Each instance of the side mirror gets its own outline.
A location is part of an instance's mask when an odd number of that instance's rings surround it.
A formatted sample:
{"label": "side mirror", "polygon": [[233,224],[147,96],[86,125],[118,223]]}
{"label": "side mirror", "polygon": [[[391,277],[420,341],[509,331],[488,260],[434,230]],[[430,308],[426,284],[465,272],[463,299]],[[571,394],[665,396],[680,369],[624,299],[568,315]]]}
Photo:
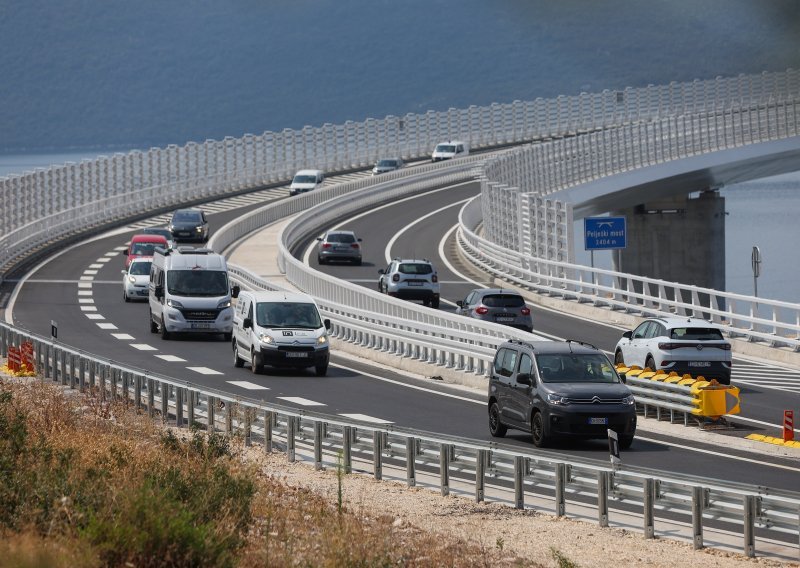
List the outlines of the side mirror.
{"label": "side mirror", "polygon": [[123,252],[123,254],[127,256],[130,255],[129,249],[127,247]]}
{"label": "side mirror", "polygon": [[323,322],[326,329],[326,330],[330,330],[331,326],[331,324],[330,319],[325,318]]}
{"label": "side mirror", "polygon": [[317,237],[316,240],[318,241],[322,241],[322,237]]}
{"label": "side mirror", "polygon": [[378,272],[379,274],[383,275],[385,272],[385,270],[383,269],[379,269]]}
{"label": "side mirror", "polygon": [[624,332],[622,336],[624,338],[630,339],[632,338],[632,334],[633,332],[629,330],[629,331]]}
{"label": "side mirror", "polygon": [[237,298],[240,292],[240,288],[238,285],[234,285],[231,290],[231,294],[232,298]]}
{"label": "side mirror", "polygon": [[127,270],[123,269],[121,271],[122,274],[126,274],[127,272]]}
{"label": "side mirror", "polygon": [[244,318],[242,325],[242,327],[246,329],[251,328],[252,328],[252,322],[251,318]]}
{"label": "side mirror", "polygon": [[518,384],[521,384],[531,386],[533,383],[531,375],[528,373],[520,373],[522,374],[518,374],[516,380]]}
{"label": "side mirror", "polygon": [[362,238],[357,238],[358,243],[359,242],[362,242]]}
{"label": "side mirror", "polygon": [[459,308],[463,308],[464,306],[464,302],[461,300],[460,300],[456,302],[456,304]]}

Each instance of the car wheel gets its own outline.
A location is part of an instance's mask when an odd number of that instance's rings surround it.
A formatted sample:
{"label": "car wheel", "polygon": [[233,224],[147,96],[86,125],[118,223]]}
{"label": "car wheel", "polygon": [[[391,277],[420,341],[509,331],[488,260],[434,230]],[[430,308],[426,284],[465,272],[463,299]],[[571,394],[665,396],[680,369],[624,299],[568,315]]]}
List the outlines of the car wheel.
{"label": "car wheel", "polygon": [[152,312],[150,312],[150,329],[151,333],[158,333],[159,329],[159,328],[153,317]]}
{"label": "car wheel", "polygon": [[362,259],[356,259],[354,262],[355,265],[357,266],[361,266],[362,264]]}
{"label": "car wheel", "polygon": [[232,341],[233,359],[234,367],[238,368],[242,368],[245,362],[239,355],[236,343],[235,341]]}
{"label": "car wheel", "polygon": [[128,295],[126,291],[123,291],[123,295],[125,303],[126,302],[130,302],[131,300]]}
{"label": "car wheel", "polygon": [[533,443],[536,447],[546,447],[549,441],[545,433],[545,425],[543,416],[541,412],[535,412],[531,420],[531,435]]}
{"label": "car wheel", "polygon": [[652,356],[648,356],[645,362],[645,366],[651,370],[651,371],[655,371],[657,370],[655,362]]}
{"label": "car wheel", "polygon": [[424,299],[423,301],[423,305],[426,306],[430,306],[431,301],[428,299]]}
{"label": "car wheel", "polygon": [[432,299],[430,303],[432,308],[437,309],[439,308],[440,303],[440,299],[437,297],[436,297]]}
{"label": "car wheel", "polygon": [[507,428],[500,422],[500,415],[499,406],[496,402],[491,405],[489,412],[489,431],[492,436],[501,438],[504,437],[507,432]]}
{"label": "car wheel", "polygon": [[255,374],[260,374],[263,370],[263,365],[261,361],[261,357],[259,353],[254,350],[251,353],[251,372]]}
{"label": "car wheel", "polygon": [[323,265],[325,264],[325,260],[321,257],[318,257],[318,263],[319,265]]}
{"label": "car wheel", "polygon": [[165,322],[162,321],[160,325],[161,337],[164,340],[169,340],[171,335],[169,331],[168,331],[166,327]]}
{"label": "car wheel", "polygon": [[619,445],[620,449],[625,450],[629,449],[633,443],[634,437],[633,435],[619,435],[618,437]]}
{"label": "car wheel", "polygon": [[614,361],[615,365],[624,365],[625,363],[623,354],[621,350],[617,350],[615,354]]}
{"label": "car wheel", "polygon": [[229,333],[223,333],[223,340],[226,342],[231,342],[232,340],[232,332],[227,332]]}
{"label": "car wheel", "polygon": [[317,376],[326,376],[328,368],[328,364],[326,361],[326,363],[318,365],[315,366],[315,371]]}

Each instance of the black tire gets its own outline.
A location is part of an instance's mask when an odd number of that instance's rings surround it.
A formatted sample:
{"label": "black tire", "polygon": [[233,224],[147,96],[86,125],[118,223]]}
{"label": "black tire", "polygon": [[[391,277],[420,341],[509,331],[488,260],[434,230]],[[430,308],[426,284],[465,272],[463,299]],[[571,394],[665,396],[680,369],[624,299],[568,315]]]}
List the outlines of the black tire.
{"label": "black tire", "polygon": [[318,263],[319,265],[323,265],[327,262],[321,257],[318,257]]}
{"label": "black tire", "polygon": [[231,342],[232,340],[232,332],[227,332],[229,333],[223,333],[223,340],[226,342]]}
{"label": "black tire", "polygon": [[233,359],[234,367],[238,368],[242,368],[245,362],[239,355],[236,346],[236,342],[232,340]]}
{"label": "black tire", "polygon": [[621,350],[617,350],[615,354],[614,361],[615,365],[623,365],[625,364],[624,359],[623,352],[622,354]]}
{"label": "black tire", "polygon": [[437,298],[433,298],[430,303],[432,308],[437,309],[438,309],[440,304],[440,300],[437,296]]}
{"label": "black tire", "polygon": [[504,437],[507,432],[507,427],[502,424],[500,420],[500,416],[499,405],[495,402],[489,407],[489,431],[492,436],[500,438]]}
{"label": "black tire", "polygon": [[327,362],[325,363],[320,365],[316,365],[315,368],[316,375],[322,377],[322,376],[326,376],[328,368],[328,364]]}
{"label": "black tire", "polygon": [[652,371],[657,371],[656,365],[654,360],[651,355],[646,358],[645,365],[645,367],[649,368]]}
{"label": "black tire", "polygon": [[357,266],[361,266],[362,264],[362,260],[360,259],[358,259],[354,261],[354,264]]}
{"label": "black tire", "polygon": [[547,447],[549,440],[545,433],[545,425],[543,416],[541,412],[535,412],[532,417],[531,422],[531,436],[534,446],[542,448]]}
{"label": "black tire", "polygon": [[428,299],[424,299],[423,301],[423,305],[426,306],[430,306],[431,302],[432,301]]}
{"label": "black tire", "polygon": [[255,374],[261,374],[263,371],[263,364],[261,361],[261,357],[259,353],[254,350],[251,353],[251,372]]}
{"label": "black tire", "polygon": [[126,302],[130,302],[131,300],[128,296],[125,290],[123,290],[123,295],[125,303]]}
{"label": "black tire", "polygon": [[621,450],[626,450],[630,448],[632,444],[634,439],[634,435],[618,435],[619,446]]}
{"label": "black tire", "polygon": [[162,321],[159,327],[160,327],[161,337],[164,340],[169,340],[171,336],[170,332],[166,330],[166,326],[164,321]]}
{"label": "black tire", "polygon": [[152,315],[152,312],[150,312],[150,332],[156,334],[154,333],[158,333],[159,329],[158,325],[155,321]]}

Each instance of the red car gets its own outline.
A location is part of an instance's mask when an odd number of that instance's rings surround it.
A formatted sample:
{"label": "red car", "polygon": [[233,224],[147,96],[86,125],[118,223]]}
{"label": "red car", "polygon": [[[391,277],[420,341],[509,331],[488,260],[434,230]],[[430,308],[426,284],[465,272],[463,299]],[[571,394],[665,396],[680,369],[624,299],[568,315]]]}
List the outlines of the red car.
{"label": "red car", "polygon": [[125,251],[126,257],[125,268],[127,269],[132,259],[141,256],[153,256],[156,247],[168,249],[168,244],[166,238],[160,235],[148,234],[139,234],[133,236],[128,247]]}

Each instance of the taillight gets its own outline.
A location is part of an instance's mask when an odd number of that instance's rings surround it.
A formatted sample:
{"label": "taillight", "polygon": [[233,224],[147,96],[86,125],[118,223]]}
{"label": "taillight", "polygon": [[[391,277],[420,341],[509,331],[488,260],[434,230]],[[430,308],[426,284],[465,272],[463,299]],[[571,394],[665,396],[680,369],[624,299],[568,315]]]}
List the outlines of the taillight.
{"label": "taillight", "polygon": [[399,282],[400,278],[399,274],[394,274],[392,278],[393,281],[395,282]]}
{"label": "taillight", "polygon": [[475,312],[480,315],[484,315],[488,313],[489,309],[483,306],[480,306],[475,309]]}
{"label": "taillight", "polygon": [[332,247],[333,246],[329,243],[323,243],[322,248],[324,249],[328,249]]}
{"label": "taillight", "polygon": [[433,274],[432,277],[432,281],[433,283],[437,283],[438,281],[438,276],[435,274]]}
{"label": "taillight", "polygon": [[531,313],[529,308],[525,307],[524,307],[522,308],[521,309],[521,314],[527,316]]}
{"label": "taillight", "polygon": [[360,247],[358,243],[353,243],[352,242],[351,247],[355,249],[359,249]]}
{"label": "taillight", "polygon": [[659,343],[658,345],[658,349],[667,351],[677,349],[683,347],[684,345],[673,343]]}

